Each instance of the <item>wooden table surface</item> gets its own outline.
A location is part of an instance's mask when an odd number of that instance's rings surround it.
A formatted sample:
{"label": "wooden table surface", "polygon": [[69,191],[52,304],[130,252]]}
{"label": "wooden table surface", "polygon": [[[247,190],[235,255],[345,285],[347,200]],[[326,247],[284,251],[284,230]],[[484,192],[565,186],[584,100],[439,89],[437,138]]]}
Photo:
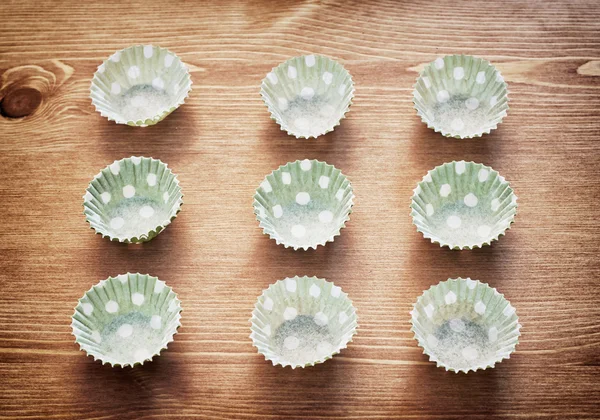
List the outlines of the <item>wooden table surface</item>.
{"label": "wooden table surface", "polygon": [[[0,117],[0,418],[144,419],[173,418],[250,419],[297,418],[600,418],[600,225],[600,3],[593,1],[534,2],[442,1],[260,2],[138,2],[24,1],[0,1],[0,97],[6,113],[26,109],[25,118]],[[98,280],[129,271],[155,274],[178,291],[184,310],[180,335],[158,359],[140,368],[112,369],[85,356],[74,343],[69,320],[78,298]],[[465,375],[449,373],[429,362],[410,333],[409,312],[415,299],[430,285],[457,275],[479,279],[499,289],[516,306],[524,334],[513,356],[493,369]],[[308,369],[275,368],[252,348],[248,319],[257,297],[271,282],[298,274],[316,275],[333,281],[347,291],[358,309],[360,329],[351,346],[328,362]],[[489,248],[458,252],[437,247],[417,233],[409,215],[410,193],[426,171],[443,162],[463,159],[490,164],[510,181],[520,199],[514,229]],[[324,160],[342,169],[352,180],[357,201],[349,225],[332,244],[306,252],[282,248],[260,232],[252,210],[252,193],[266,174],[285,162],[305,158]],[[82,213],[82,196],[91,178],[108,163],[135,154],[163,159],[178,174],[185,196],[183,210],[171,226],[152,242],[139,246],[112,243],[89,230]],[[468,53],[490,59],[502,72],[510,88],[510,111],[499,129],[479,140],[446,139],[423,126],[412,106],[412,86],[420,69],[439,55]],[[190,68],[194,87],[186,103],[158,125],[144,129],[117,125],[96,114],[88,96],[91,77],[99,64],[114,51],[138,43],[162,45],[177,53]],[[342,62],[356,80],[356,98],[347,119],[333,133],[309,142],[289,137],[271,120],[258,92],[261,80],[270,69],[290,57],[309,53],[325,54]]]}

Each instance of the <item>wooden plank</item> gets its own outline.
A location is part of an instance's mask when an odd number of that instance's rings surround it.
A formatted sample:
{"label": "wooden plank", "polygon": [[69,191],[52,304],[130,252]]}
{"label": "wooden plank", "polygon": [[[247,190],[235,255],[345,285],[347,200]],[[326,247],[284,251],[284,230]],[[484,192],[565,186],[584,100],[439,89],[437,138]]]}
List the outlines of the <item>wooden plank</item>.
{"label": "wooden plank", "polygon": [[[0,118],[0,418],[125,419],[129,418],[364,419],[397,418],[600,418],[600,308],[599,226],[600,158],[600,8],[597,2],[439,1],[176,2],[134,1],[126,5],[113,0],[100,3],[8,1],[0,3],[0,100],[22,87],[41,93],[40,105],[24,118]],[[111,369],[84,357],[70,335],[70,316],[77,299],[96,281],[127,271],[149,272],[168,282],[179,293],[184,308],[181,332],[160,358],[140,369]],[[515,354],[494,369],[467,375],[447,373],[428,362],[409,332],[409,310],[421,291],[443,279],[466,275],[492,284],[512,301],[523,325],[523,336]],[[317,275],[333,281],[349,293],[358,310],[360,328],[353,344],[332,360],[310,369],[294,370],[271,366],[250,344],[248,319],[257,296],[273,281],[297,274]],[[514,229],[491,247],[463,253],[440,248],[423,239],[411,224],[408,208],[412,189],[429,168],[457,158],[490,164],[512,182],[520,202]],[[335,165],[351,178],[357,198],[351,222],[334,243],[307,253],[283,248],[263,236],[252,213],[251,194],[265,175],[286,161],[313,157]],[[137,247],[107,242],[86,227],[80,200],[89,180],[106,164],[131,154],[161,158],[178,174],[185,196],[182,214],[154,241]],[[509,84],[511,110],[500,128],[482,139],[456,141],[443,138],[421,124],[412,106],[412,86],[420,68],[441,54],[478,54],[496,63]],[[160,124],[144,129],[117,126],[98,116],[88,98],[90,79],[99,63],[116,50],[138,43],[155,43],[175,51],[190,67],[194,84],[189,101]],[[288,57],[311,52],[325,54],[340,60],[356,80],[356,98],[347,119],[333,132],[315,141],[290,139],[270,118],[258,94],[260,81],[269,70]]]}

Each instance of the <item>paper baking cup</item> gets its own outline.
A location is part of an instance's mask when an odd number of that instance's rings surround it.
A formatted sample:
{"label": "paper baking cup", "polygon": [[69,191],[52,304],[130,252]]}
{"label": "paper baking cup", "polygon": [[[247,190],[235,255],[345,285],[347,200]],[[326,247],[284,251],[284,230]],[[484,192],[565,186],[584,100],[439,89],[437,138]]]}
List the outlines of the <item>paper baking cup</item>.
{"label": "paper baking cup", "polygon": [[112,366],[134,366],[151,360],[167,347],[180,326],[181,306],[176,294],[158,278],[147,275],[127,273],[101,281],[85,293],[76,306],[71,325],[76,341],[82,350],[103,364],[108,363]]}
{"label": "paper baking cup", "polygon": [[188,96],[191,89],[192,82],[187,68],[177,56],[166,49],[151,45],[143,46],[139,45],[130,47],[115,53],[100,65],[93,77],[91,87],[91,96],[92,102],[98,112],[103,116],[117,123],[144,127],[158,123],[182,104]]}
{"label": "paper baking cup", "polygon": [[115,241],[130,243],[146,242],[158,235],[175,218],[183,203],[181,189],[176,177],[167,166],[158,159],[132,156],[112,163],[95,176],[89,185],[84,196],[84,214],[91,227],[98,233]]}
{"label": "paper baking cup", "polygon": [[431,361],[436,362],[438,367],[443,367],[448,371],[468,373],[480,369],[493,368],[495,364],[509,358],[517,345],[521,327],[514,307],[495,289],[477,280],[457,278],[441,282],[427,290],[418,298],[411,315],[411,323],[415,338]]}
{"label": "paper baking cup", "polygon": [[352,209],[354,196],[349,180],[335,167],[324,162],[309,159],[288,163],[265,177],[254,195],[254,210],[262,230],[278,243],[296,250],[300,248],[306,250],[333,241],[348,220]]}
{"label": "paper baking cup", "polygon": [[414,104],[418,114],[427,126],[447,137],[462,138],[481,137],[484,133],[489,134],[491,130],[496,128],[507,114],[508,106],[508,94],[507,85],[498,70],[486,60],[472,56],[458,55],[453,55],[437,59],[425,67],[420,74],[414,87]]}
{"label": "paper baking cup", "polygon": [[332,283],[315,277],[299,276],[278,281],[268,287],[258,299],[250,319],[252,332],[250,336],[259,353],[263,355],[275,365],[298,367],[313,366],[331,358],[347,346],[356,332],[357,326],[356,311],[346,293]]}
{"label": "paper baking cup", "polygon": [[455,161],[437,167],[429,172],[417,186],[412,197],[411,214],[418,231],[435,243],[455,249],[470,249],[487,245],[504,234],[514,221],[517,210],[517,198],[509,184],[498,172],[487,166],[473,162]]}
{"label": "paper baking cup", "polygon": [[327,57],[316,55],[309,55],[291,58],[269,72],[261,84],[261,95],[273,119],[289,134],[299,138],[314,138],[332,131],[341,121],[349,110],[354,94],[354,86],[351,76],[342,65]]}

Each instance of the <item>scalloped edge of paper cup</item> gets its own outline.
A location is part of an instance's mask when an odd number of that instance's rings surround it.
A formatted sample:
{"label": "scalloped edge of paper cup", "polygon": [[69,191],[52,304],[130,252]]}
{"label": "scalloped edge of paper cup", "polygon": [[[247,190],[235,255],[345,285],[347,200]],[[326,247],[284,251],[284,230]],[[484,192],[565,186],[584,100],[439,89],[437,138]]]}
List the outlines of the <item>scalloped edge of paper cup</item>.
{"label": "scalloped edge of paper cup", "polygon": [[[305,159],[288,162],[266,175],[264,179],[256,190],[253,196],[253,203],[254,213],[261,229],[264,235],[268,235],[270,239],[275,240],[277,245],[282,245],[286,248],[291,248],[295,251],[301,249],[305,251],[309,249],[316,249],[319,245],[324,246],[330,242],[334,242],[335,237],[340,236],[342,229],[346,228],[346,224],[350,221],[350,216],[353,210],[355,196],[353,192],[352,184],[349,177],[344,174],[341,170],[326,162],[315,159]],[[303,246],[287,244],[270,228],[270,224],[266,220],[266,216],[261,213],[261,209],[264,209],[256,197],[262,195],[262,183],[270,177],[275,177],[276,174],[281,172],[289,165],[301,165],[307,161],[311,162],[311,171],[316,166],[323,165],[339,171],[339,176],[344,177],[348,184],[344,190],[343,197],[349,201],[346,215],[342,223],[335,233],[327,239],[317,243]]]}
{"label": "scalloped edge of paper cup", "polygon": [[[340,62],[327,56],[315,54],[308,54],[306,55],[296,56],[289,58],[272,69],[261,82],[260,96],[267,107],[270,114],[270,118],[276,122],[280,127],[280,131],[285,131],[288,135],[296,137],[298,139],[302,138],[307,139],[313,138],[315,139],[328,133],[334,131],[335,127],[339,126],[350,110],[355,91],[355,87],[354,82],[350,73]],[[307,57],[313,57],[315,61],[324,61],[332,63],[335,66],[339,66],[338,72],[345,72],[347,78],[344,84],[346,91],[344,95],[348,99],[345,99],[346,105],[341,111],[340,118],[330,127],[320,132],[316,135],[306,135],[298,134],[279,118],[278,114],[265,91],[268,86],[267,81],[274,76],[279,69],[287,68],[292,61],[304,58],[306,61]],[[273,80],[278,80],[277,75]]]}
{"label": "scalloped edge of paper cup", "polygon": [[[331,359],[349,346],[357,332],[359,327],[358,322],[357,310],[347,293],[343,292],[341,287],[337,286],[331,281],[313,276],[297,276],[284,278],[269,285],[258,297],[254,306],[251,317],[249,321],[251,325],[251,333],[249,337],[252,341],[254,346],[257,350],[258,354],[262,354],[266,361],[270,361],[273,366],[291,367],[292,369],[309,367],[319,364]],[[342,297],[347,301],[348,308],[352,308],[352,313],[348,318],[348,320],[352,319],[352,323],[346,329],[350,328],[348,334],[348,341],[334,349],[326,355],[314,361],[303,364],[294,364],[285,362],[281,362],[280,358],[271,356],[268,352],[260,351],[266,347],[260,344],[266,341],[259,338],[264,334],[264,330],[254,322],[258,319],[257,314],[264,312],[263,303],[267,297],[269,299],[268,293],[277,288],[285,288],[288,280],[303,281],[323,282],[323,286],[330,285],[329,290],[330,295],[329,300],[333,296],[334,290],[337,294],[337,298]]]}
{"label": "scalloped edge of paper cup", "polygon": [[[433,244],[437,244],[441,247],[447,247],[453,250],[460,250],[480,248],[491,245],[493,241],[498,241],[501,236],[505,236],[515,222],[515,218],[518,213],[518,198],[510,184],[500,173],[489,166],[471,161],[450,161],[437,166],[433,169],[429,170],[413,191],[411,198],[411,204],[409,207],[411,210],[412,223],[416,228],[418,232],[422,234],[425,239],[429,239]],[[424,231],[422,227],[417,222],[417,217],[422,217],[415,208],[415,197],[419,194],[422,189],[422,185],[430,179],[432,172],[447,165],[453,165],[456,167],[456,163],[463,163],[466,165],[481,165],[481,167],[489,171],[489,174],[495,173],[500,180],[501,184],[505,184],[514,198],[507,205],[514,204],[515,212],[506,224],[503,230],[496,235],[492,236],[488,239],[476,244],[470,245],[463,245],[451,243],[441,240],[428,232]]]}
{"label": "scalloped edge of paper cup", "polygon": [[419,347],[421,347],[424,355],[428,356],[429,360],[436,363],[436,367],[441,368],[456,373],[462,372],[466,374],[471,371],[475,372],[479,370],[485,370],[489,368],[494,368],[496,364],[500,363],[504,360],[510,359],[510,355],[514,353],[518,344],[522,326],[519,322],[517,317],[515,321],[516,323],[515,327],[516,333],[512,343],[502,348],[510,351],[505,351],[492,362],[472,367],[456,369],[441,362],[427,350],[428,344],[419,339],[417,330],[413,321],[418,320],[418,314],[416,314],[416,307],[426,294],[430,294],[443,284],[450,282],[464,282],[474,284],[473,288],[478,287],[484,287],[490,289],[508,304],[504,307],[504,311],[510,308],[512,312],[509,316],[514,314],[516,317],[516,310],[504,295],[498,292],[496,288],[491,287],[488,283],[484,283],[478,280],[473,280],[469,278],[450,278],[431,286],[427,289],[418,297],[416,302],[413,304],[413,308],[410,312],[411,317],[410,321],[411,327],[410,331],[414,334],[413,338],[417,341]]}
{"label": "scalloped edge of paper cup", "polygon": [[[176,174],[169,168],[167,164],[158,159],[143,157],[133,156],[117,160],[108,165],[97,174],[94,177],[88,184],[86,192],[83,196],[83,205],[84,209],[83,213],[90,228],[97,234],[103,238],[107,237],[111,241],[117,241],[123,243],[130,243],[137,244],[150,241],[165,229],[170,224],[175,220],[183,205],[183,194]],[[119,169],[124,161],[128,161],[135,165],[145,161],[158,162],[158,165],[163,165],[166,172],[173,176],[172,186],[168,188],[179,195],[178,199],[173,203],[171,208],[176,210],[170,217],[144,234],[138,236],[128,237],[124,237],[114,236],[109,233],[101,231],[94,226],[92,218],[97,218],[99,213],[91,205],[93,195],[90,191],[95,181],[102,176],[105,171],[111,171],[118,163]]]}
{"label": "scalloped edge of paper cup", "polygon": [[[423,70],[419,74],[413,87],[413,106],[421,120],[427,127],[446,137],[460,139],[466,139],[482,137],[485,134],[489,134],[499,126],[507,115],[509,108],[508,104],[509,100],[509,93],[508,86],[500,72],[490,61],[476,56],[466,55],[448,55],[439,57],[435,60],[427,64]],[[456,59],[465,59],[478,60],[492,69],[496,71],[497,80],[501,80],[504,85],[504,94],[503,99],[497,101],[495,106],[499,105],[497,121],[486,129],[476,132],[472,134],[463,136],[438,128],[436,124],[432,124],[424,111],[419,108],[417,101],[416,94],[421,85],[428,89],[427,85],[431,86],[431,77],[425,74],[430,71],[436,69],[436,64],[441,60],[445,63],[447,59],[453,60]],[[428,82],[423,81],[424,77]]]}
{"label": "scalloped edge of paper cup", "polygon": [[[182,105],[189,96],[192,89],[192,82],[189,69],[183,62],[181,58],[166,48],[154,45],[132,45],[114,53],[100,64],[93,76],[90,87],[90,94],[89,96],[96,111],[103,117],[118,124],[124,124],[130,126],[145,127],[157,124]],[[127,54],[132,51],[142,49],[146,58],[146,51],[152,51],[152,55],[157,51],[167,57],[171,57],[170,63],[179,63],[185,71],[184,84],[179,88],[185,90],[185,95],[182,95],[180,99],[175,101],[162,109],[153,116],[148,118],[135,120],[123,118],[108,110],[102,104],[108,92],[100,86],[100,76],[105,73],[106,66],[110,62],[118,62],[123,54]]]}
{"label": "scalloped edge of paper cup", "polygon": [[[118,275],[114,277],[110,276],[106,279],[101,281],[90,287],[78,301],[71,319],[71,333],[75,338],[74,343],[79,345],[79,350],[84,352],[86,356],[91,357],[96,361],[100,361],[102,365],[108,364],[113,368],[117,367],[124,368],[128,366],[132,368],[145,365],[144,363],[153,361],[154,358],[159,356],[163,351],[168,349],[168,345],[173,342],[178,331],[181,326],[181,313],[183,310],[177,294],[172,287],[168,285],[157,277],[146,274],[126,272],[128,273]],[[130,276],[137,276],[138,280],[141,276],[146,281],[153,279],[155,280],[154,287],[159,284],[163,285],[160,290],[165,289],[174,294],[174,296],[171,302],[175,302],[174,308],[178,309],[177,314],[175,319],[176,323],[173,327],[172,333],[169,340],[167,340],[163,346],[151,355],[145,355],[141,360],[133,362],[133,364],[127,362],[123,363],[115,362],[99,354],[90,351],[82,346],[82,341],[85,337],[81,337],[82,330],[75,323],[84,324],[75,318],[79,314],[84,317],[88,316],[85,312],[84,301],[87,297],[89,293],[94,291],[98,288],[103,288],[107,282],[117,281],[124,283],[122,280],[123,276],[127,276],[127,282],[130,282]],[[80,312],[77,308],[82,308]]]}

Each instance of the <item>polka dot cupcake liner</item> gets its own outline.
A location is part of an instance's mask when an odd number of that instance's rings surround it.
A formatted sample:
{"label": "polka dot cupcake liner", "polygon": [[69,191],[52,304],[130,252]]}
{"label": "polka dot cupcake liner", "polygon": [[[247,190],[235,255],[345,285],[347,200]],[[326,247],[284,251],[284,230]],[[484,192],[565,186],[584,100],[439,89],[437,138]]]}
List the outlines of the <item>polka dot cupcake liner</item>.
{"label": "polka dot cupcake liner", "polygon": [[411,313],[411,330],[423,351],[433,362],[449,371],[466,373],[480,369],[492,368],[504,359],[508,359],[518,343],[521,328],[515,309],[506,298],[495,289],[477,280],[457,278],[441,282],[427,290],[417,300]]}
{"label": "polka dot cupcake liner", "polygon": [[454,161],[439,166],[428,172],[414,190],[411,206],[411,215],[418,231],[433,242],[454,249],[470,249],[490,245],[492,241],[497,240],[509,229],[517,212],[517,198],[509,184],[498,172],[487,166],[472,162]]}
{"label": "polka dot cupcake liner", "polygon": [[354,94],[354,84],[348,71],[339,63],[327,57],[316,55],[308,55],[291,58],[272,70],[263,80],[261,88],[261,95],[271,114],[271,118],[277,122],[283,130],[297,138],[315,138],[332,131],[341,121],[349,110]]}
{"label": "polka dot cupcake liner", "polygon": [[176,55],[166,49],[151,45],[130,47],[115,53],[100,65],[93,77],[91,87],[91,95],[92,103],[101,115],[116,123],[143,127],[156,124],[184,103],[190,92],[192,84],[188,69]]}
{"label": "polka dot cupcake liner", "polygon": [[89,185],[84,196],[84,213],[89,224],[97,233],[114,241],[129,243],[137,243],[149,241],[155,237],[175,219],[183,203],[181,190],[178,179],[162,161],[151,158],[133,156],[112,163],[95,176]]}
{"label": "polka dot cupcake liner", "polygon": [[507,85],[498,70],[486,60],[472,56],[458,55],[453,55],[437,59],[425,67],[420,74],[414,87],[413,100],[417,113],[427,126],[447,137],[462,138],[481,137],[484,133],[488,134],[499,125],[508,112],[508,94]]}
{"label": "polka dot cupcake liner", "polygon": [[335,167],[324,162],[306,159],[301,161],[290,162],[268,175],[261,183],[254,196],[254,210],[263,232],[280,244],[297,250],[301,248],[305,250],[332,242],[350,218],[354,195],[349,180]]}
{"label": "polka dot cupcake liner", "polygon": [[181,324],[181,306],[176,294],[162,281],[155,277],[147,275],[127,273],[101,281],[85,293],[76,306],[71,325],[77,343],[82,351],[105,364],[123,367],[141,365],[157,356],[171,342]]}
{"label": "polka dot cupcake liner", "polygon": [[357,320],[356,311],[346,293],[341,292],[341,288],[328,281],[314,277],[296,277],[280,280],[268,287],[258,299],[250,319],[252,332],[250,336],[259,353],[274,365],[291,366],[292,368],[312,366],[330,359],[348,345],[357,329]]}

